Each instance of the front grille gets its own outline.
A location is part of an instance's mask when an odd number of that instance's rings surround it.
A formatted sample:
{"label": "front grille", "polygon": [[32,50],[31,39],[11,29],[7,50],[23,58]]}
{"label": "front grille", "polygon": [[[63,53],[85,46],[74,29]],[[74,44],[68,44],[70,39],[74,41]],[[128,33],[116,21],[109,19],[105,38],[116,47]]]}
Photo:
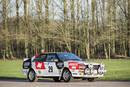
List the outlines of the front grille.
{"label": "front grille", "polygon": [[99,69],[100,65],[93,65],[93,68],[97,70]]}

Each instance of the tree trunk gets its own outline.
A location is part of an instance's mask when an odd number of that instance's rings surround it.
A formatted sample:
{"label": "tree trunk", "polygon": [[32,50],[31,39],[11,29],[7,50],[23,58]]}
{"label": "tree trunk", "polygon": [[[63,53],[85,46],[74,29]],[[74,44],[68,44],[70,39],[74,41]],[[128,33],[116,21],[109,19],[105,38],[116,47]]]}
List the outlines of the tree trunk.
{"label": "tree trunk", "polygon": [[89,12],[89,0],[87,0],[87,29],[86,27],[87,31],[87,35],[86,48],[86,53],[87,51],[86,55],[87,53],[87,58],[90,59],[90,33],[89,35],[90,30],[90,26],[89,19],[90,21]]}
{"label": "tree trunk", "polygon": [[[8,36],[9,34],[7,24],[7,11],[6,4],[7,6],[6,1],[7,0],[3,0],[2,2],[3,10],[3,27],[5,31],[5,57],[4,57],[2,58],[6,58],[6,57],[9,58],[9,40]],[[5,60],[6,59],[4,59],[4,60]]]}
{"label": "tree trunk", "polygon": [[70,38],[70,30],[67,26],[67,24],[66,26],[68,18],[67,14],[68,16],[67,8],[67,4],[66,0],[63,0],[64,10],[63,12],[64,16],[64,22],[62,31],[64,34],[63,39],[69,52],[71,52],[71,42],[68,40],[66,39]]}
{"label": "tree trunk", "polygon": [[[74,0],[70,0],[71,6],[70,11],[71,9],[71,25],[72,23],[71,27],[72,25],[72,30],[69,32],[72,32],[73,36],[72,40],[73,38],[74,40],[74,42],[72,48],[73,46],[74,52],[75,54],[76,52],[76,44],[75,39],[76,41],[76,37],[75,34],[76,36],[75,31],[76,31],[75,28],[75,6],[74,8],[75,4],[74,6]],[[73,51],[73,50],[72,49],[72,51]]]}
{"label": "tree trunk", "polygon": [[106,59],[108,59],[108,54],[105,42],[104,44],[104,48],[105,54]]}
{"label": "tree trunk", "polygon": [[[105,0],[102,0],[102,18],[103,30],[105,29],[105,23],[104,18],[105,20]],[[106,47],[106,43],[105,42],[103,47],[104,47],[105,58],[108,59],[108,52]]]}
{"label": "tree trunk", "polygon": [[20,53],[19,55],[19,49],[18,44],[19,46],[18,41],[17,35],[20,34],[19,25],[19,5],[18,0],[16,0],[16,44],[17,44],[16,48],[17,48],[16,52],[16,56],[19,57]]}
{"label": "tree trunk", "polygon": [[27,38],[28,34],[27,23],[27,0],[24,0],[24,21],[26,33],[25,34],[25,57],[28,57],[28,36]]}
{"label": "tree trunk", "polygon": [[108,20],[109,28],[109,33],[108,31],[109,35],[108,39],[109,37],[108,50],[108,56],[110,60],[111,54],[111,39],[110,41],[111,37],[111,28],[112,24],[111,19],[112,15],[111,14],[111,0],[108,0]]}
{"label": "tree trunk", "polygon": [[[95,40],[96,34],[96,28],[95,15],[96,6],[97,2],[96,4],[97,0],[92,0],[91,4],[92,10],[92,25],[91,25],[94,39],[93,40]],[[95,48],[96,50],[95,45],[94,47],[93,49],[94,49],[93,53],[95,54],[95,50],[96,52]],[[93,41],[94,43],[93,42],[94,45],[96,44],[95,41]]]}
{"label": "tree trunk", "polygon": [[48,2],[50,1],[46,0],[45,9],[45,22],[47,25],[48,27],[49,21],[49,3]]}
{"label": "tree trunk", "polygon": [[116,38],[116,0],[113,0],[112,6],[113,12],[113,14],[111,15],[114,15],[110,17],[112,17],[112,21],[113,31],[114,31],[112,45],[113,45],[112,48],[112,54],[114,58],[116,54],[115,50],[116,48],[115,42]]}
{"label": "tree trunk", "polygon": [[128,16],[127,20],[128,18],[127,25],[127,38],[128,36],[127,43],[127,56],[129,56],[130,58],[130,0],[128,0]]}

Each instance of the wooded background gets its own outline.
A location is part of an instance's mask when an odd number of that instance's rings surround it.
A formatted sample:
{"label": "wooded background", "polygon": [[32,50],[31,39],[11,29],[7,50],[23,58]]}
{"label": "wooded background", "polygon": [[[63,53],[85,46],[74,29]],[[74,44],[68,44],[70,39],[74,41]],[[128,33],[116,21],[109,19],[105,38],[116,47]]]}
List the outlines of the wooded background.
{"label": "wooded background", "polygon": [[130,57],[130,0],[0,0],[0,58],[6,59],[22,58],[31,56],[41,52],[41,50],[45,52],[71,52],[83,58],[88,58],[86,59],[95,58],[105,58],[107,59],[121,57]]}

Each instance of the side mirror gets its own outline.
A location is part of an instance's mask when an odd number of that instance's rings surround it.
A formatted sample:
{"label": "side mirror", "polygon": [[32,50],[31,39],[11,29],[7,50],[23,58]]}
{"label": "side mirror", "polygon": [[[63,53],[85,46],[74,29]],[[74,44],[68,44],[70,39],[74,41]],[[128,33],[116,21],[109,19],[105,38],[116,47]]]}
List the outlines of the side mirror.
{"label": "side mirror", "polygon": [[58,61],[57,57],[55,60],[54,58],[54,62],[58,62]]}

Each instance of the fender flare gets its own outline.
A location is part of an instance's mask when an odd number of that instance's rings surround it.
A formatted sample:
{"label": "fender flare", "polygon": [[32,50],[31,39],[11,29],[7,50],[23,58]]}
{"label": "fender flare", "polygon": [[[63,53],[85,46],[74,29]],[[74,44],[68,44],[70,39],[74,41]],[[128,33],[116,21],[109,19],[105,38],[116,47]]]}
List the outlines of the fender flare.
{"label": "fender flare", "polygon": [[65,69],[66,71],[66,69],[70,71],[71,75],[72,73],[68,67],[64,67],[62,71],[61,78]]}

